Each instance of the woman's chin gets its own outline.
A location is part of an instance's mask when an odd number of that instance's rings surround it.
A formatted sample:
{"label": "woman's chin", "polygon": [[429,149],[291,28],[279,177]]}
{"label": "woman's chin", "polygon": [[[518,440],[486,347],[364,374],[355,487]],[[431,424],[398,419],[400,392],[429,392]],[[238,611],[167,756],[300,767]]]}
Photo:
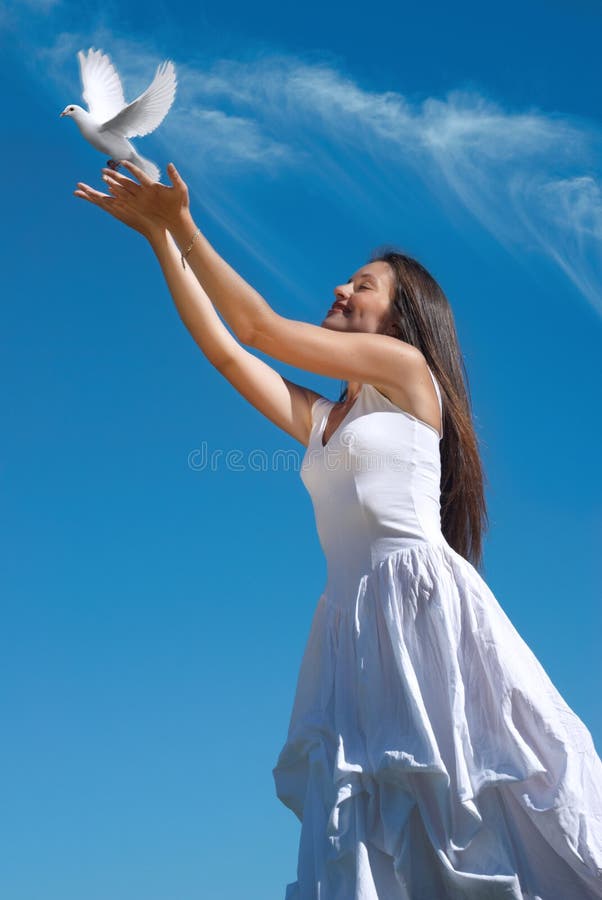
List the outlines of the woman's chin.
{"label": "woman's chin", "polygon": [[334,313],[326,316],[321,323],[322,327],[335,328],[333,329],[341,330],[341,326],[344,326],[345,322],[345,317]]}

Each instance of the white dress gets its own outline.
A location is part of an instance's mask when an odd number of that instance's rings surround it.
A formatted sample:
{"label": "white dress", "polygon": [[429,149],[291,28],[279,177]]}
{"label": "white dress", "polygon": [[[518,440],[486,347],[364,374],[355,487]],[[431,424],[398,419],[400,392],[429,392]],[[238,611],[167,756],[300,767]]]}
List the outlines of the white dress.
{"label": "white dress", "polygon": [[[352,408],[323,448],[322,435],[333,403],[322,397],[312,405],[313,427],[300,475],[313,500],[318,533],[327,563],[327,581],[316,607],[299,674],[287,738],[273,771],[278,798],[302,821],[296,881],[287,886],[285,900],[592,900],[602,897],[602,765],[586,725],[567,705],[476,569],[446,542],[440,527],[440,436],[433,427],[400,409],[370,384],[364,384]],[[440,404],[442,394],[431,371]]]}

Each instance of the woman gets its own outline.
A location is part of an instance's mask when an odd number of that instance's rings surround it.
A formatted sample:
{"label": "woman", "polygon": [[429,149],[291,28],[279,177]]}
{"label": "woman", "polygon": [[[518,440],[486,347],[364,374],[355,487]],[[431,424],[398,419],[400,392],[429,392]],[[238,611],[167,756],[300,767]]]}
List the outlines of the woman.
{"label": "woman", "polygon": [[[307,447],[300,474],[311,495],[328,569],[327,583],[317,605],[300,671],[287,739],[273,771],[279,798],[302,820],[297,879],[287,887],[286,900],[590,900],[602,897],[602,765],[585,724],[568,707],[477,571],[485,513],[483,479],[452,315],[444,294],[421,265],[395,252],[374,259],[335,289],[336,300],[320,327],[280,317],[213,249],[191,218],[187,187],[172,165],[168,170],[171,186],[154,183],[132,163],[122,163],[138,180],[104,169],[109,195],[80,183],[75,192],[146,236],[156,254],[181,317],[210,362],[264,415]],[[284,378],[240,344],[302,369],[348,382],[338,404]],[[223,325],[217,311],[227,320],[236,337]]]}

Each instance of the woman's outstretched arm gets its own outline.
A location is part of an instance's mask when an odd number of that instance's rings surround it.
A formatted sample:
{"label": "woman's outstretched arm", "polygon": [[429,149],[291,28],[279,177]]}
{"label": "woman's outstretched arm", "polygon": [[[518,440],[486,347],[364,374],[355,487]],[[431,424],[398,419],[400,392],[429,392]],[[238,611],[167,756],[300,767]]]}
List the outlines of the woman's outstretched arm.
{"label": "woman's outstretched arm", "polygon": [[172,236],[165,230],[159,230],[149,235],[149,243],[158,261],[180,318],[210,363],[220,371],[226,369],[232,359],[236,357],[241,348],[237,341],[224,325],[205,291],[190,270],[184,270],[180,261],[180,254]]}

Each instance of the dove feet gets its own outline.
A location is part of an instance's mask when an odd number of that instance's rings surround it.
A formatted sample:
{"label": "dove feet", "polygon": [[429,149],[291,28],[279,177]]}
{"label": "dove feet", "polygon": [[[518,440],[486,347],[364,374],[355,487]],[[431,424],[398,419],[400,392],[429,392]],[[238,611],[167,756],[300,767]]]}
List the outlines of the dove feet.
{"label": "dove feet", "polygon": [[119,167],[119,163],[112,159],[107,160],[107,165],[113,170],[117,170]]}

